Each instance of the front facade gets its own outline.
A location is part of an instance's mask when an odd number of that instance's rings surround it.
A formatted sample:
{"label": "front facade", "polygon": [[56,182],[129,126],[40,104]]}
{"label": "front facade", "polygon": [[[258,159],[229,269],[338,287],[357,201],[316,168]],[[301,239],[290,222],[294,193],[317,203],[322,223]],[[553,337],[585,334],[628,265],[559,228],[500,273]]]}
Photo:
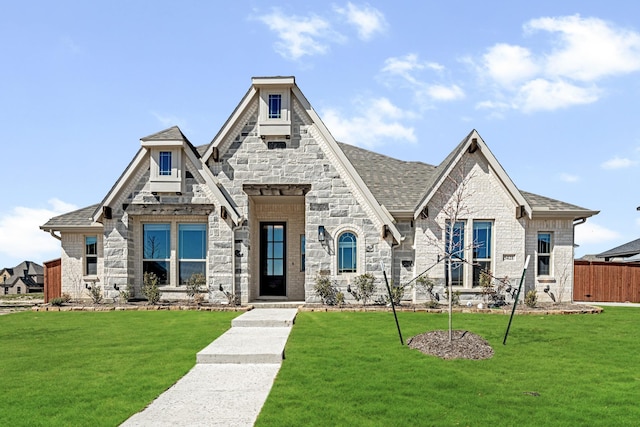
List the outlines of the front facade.
{"label": "front facade", "polygon": [[[455,243],[456,266],[452,278],[465,299],[480,299],[479,271],[484,268],[497,277],[519,279],[526,256],[532,259],[525,282],[529,289],[560,286],[571,288],[573,281],[573,227],[597,212],[518,190],[475,130],[470,133],[439,166],[401,161],[335,141],[291,77],[252,78],[252,86],[210,144],[195,148],[176,126],[141,139],[141,148],[101,203],[54,218],[41,227],[62,241],[62,291],[81,299],[90,285],[99,284],[107,297],[117,295],[119,289],[130,287],[139,295],[145,271],[159,276],[163,299],[185,299],[186,283],[193,274],[203,274],[209,289],[209,302],[225,302],[225,292],[233,293],[244,303],[261,300],[318,302],[313,289],[317,275],[329,276],[343,292],[358,274],[372,273],[383,291],[383,268],[395,284],[406,284],[425,271],[442,287],[446,277],[447,243]],[[412,289],[405,297],[418,300],[425,297]]]}

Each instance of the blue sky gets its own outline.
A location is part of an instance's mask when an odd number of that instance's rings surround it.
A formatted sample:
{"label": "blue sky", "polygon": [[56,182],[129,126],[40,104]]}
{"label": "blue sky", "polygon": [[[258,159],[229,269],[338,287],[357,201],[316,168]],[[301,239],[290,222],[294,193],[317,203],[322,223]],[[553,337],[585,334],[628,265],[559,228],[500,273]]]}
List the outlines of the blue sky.
{"label": "blue sky", "polygon": [[251,76],[295,75],[297,83],[337,139],[401,159],[438,164],[469,131],[476,128],[519,188],[602,212],[577,228],[577,256],[600,252],[640,237],[640,132],[636,123],[640,100],[640,6],[627,0],[506,2],[484,1],[349,2],[341,1],[270,2],[236,0],[218,8],[219,2],[174,1],[26,1],[5,3],[0,18],[0,103],[1,143],[0,268],[13,266],[26,259],[41,262],[60,256],[59,242],[37,228],[50,217],[101,201],[138,149],[140,138],[177,124],[196,146],[210,142],[250,86]]}

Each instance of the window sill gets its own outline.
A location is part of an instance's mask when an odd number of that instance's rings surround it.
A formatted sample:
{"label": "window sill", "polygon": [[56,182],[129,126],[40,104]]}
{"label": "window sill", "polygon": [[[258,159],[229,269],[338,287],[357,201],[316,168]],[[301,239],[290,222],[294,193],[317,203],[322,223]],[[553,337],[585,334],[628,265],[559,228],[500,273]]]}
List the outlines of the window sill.
{"label": "window sill", "polygon": [[536,278],[539,284],[540,283],[556,283],[556,279],[552,277],[548,277],[548,276],[546,277],[538,277]]}
{"label": "window sill", "polygon": [[86,275],[81,279],[85,282],[93,282],[91,283],[99,282],[100,280],[98,276],[96,275]]}

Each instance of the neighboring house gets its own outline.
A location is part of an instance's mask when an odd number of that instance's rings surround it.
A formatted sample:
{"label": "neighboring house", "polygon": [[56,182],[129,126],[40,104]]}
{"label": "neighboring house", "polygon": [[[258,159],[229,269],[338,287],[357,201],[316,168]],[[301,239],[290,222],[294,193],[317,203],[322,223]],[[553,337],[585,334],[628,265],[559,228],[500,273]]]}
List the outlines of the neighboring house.
{"label": "neighboring house", "polygon": [[601,253],[597,255],[597,258],[604,258],[604,261],[623,262],[640,262],[640,239],[637,239],[619,246]]}
{"label": "neighboring house", "polygon": [[44,286],[44,270],[42,266],[31,261],[25,261],[12,268],[5,268],[0,271],[0,285],[2,288],[2,294],[6,295],[15,294],[22,294],[39,292],[43,292]]}
{"label": "neighboring house", "polygon": [[[116,287],[133,286],[139,296],[145,271],[159,275],[164,299],[186,298],[185,283],[194,272],[206,275],[210,301],[227,301],[219,290],[233,291],[245,303],[258,300],[319,301],[313,289],[317,275],[327,275],[344,291],[357,275],[370,272],[376,277],[380,292],[384,289],[382,267],[394,284],[405,284],[426,270],[442,289],[445,277],[446,210],[463,182],[465,207],[454,223],[452,238],[457,247],[455,266],[452,276],[462,298],[480,300],[479,272],[482,267],[517,284],[527,256],[532,258],[526,277],[526,288],[542,291],[547,286],[573,286],[574,227],[598,212],[518,190],[475,129],[469,133],[437,167],[416,161],[402,161],[336,141],[291,77],[253,77],[252,85],[210,144],[195,148],[176,126],[143,138],[139,151],[100,203],[49,220],[42,228],[62,241],[62,290],[78,297],[92,282],[101,285],[108,297],[117,294]],[[353,135],[355,140],[368,138],[364,135]],[[408,292],[409,298],[425,297]]]}

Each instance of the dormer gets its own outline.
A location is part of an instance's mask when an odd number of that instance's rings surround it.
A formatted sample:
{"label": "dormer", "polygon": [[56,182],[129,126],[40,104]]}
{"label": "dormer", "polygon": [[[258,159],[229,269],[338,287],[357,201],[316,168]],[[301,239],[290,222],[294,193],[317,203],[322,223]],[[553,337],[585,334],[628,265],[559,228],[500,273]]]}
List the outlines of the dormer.
{"label": "dormer", "polygon": [[184,175],[184,165],[182,155],[183,149],[186,145],[185,137],[179,129],[175,126],[166,130],[150,136],[141,139],[141,145],[148,150],[150,157],[150,191],[156,193],[179,193],[183,191]]}
{"label": "dormer", "polygon": [[251,82],[257,90],[259,95],[259,110],[258,123],[259,135],[262,137],[281,137],[290,138],[291,134],[291,89],[295,82],[295,77],[254,77]]}

